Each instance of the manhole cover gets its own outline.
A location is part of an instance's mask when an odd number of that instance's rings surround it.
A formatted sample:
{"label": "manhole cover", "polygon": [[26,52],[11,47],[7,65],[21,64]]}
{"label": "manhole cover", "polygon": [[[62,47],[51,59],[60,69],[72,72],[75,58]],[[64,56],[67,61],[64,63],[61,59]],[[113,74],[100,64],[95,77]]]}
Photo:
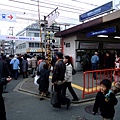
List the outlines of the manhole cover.
{"label": "manhole cover", "polygon": [[[90,105],[85,107],[85,111],[90,114],[93,114],[93,105]],[[100,115],[101,114],[99,109],[97,113],[96,114],[96,115]]]}

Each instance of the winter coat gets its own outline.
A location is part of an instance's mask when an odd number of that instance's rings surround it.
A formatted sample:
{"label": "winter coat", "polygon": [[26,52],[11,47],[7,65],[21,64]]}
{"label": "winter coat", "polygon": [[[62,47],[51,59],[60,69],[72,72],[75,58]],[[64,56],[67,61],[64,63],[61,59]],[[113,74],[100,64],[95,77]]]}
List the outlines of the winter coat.
{"label": "winter coat", "polygon": [[13,70],[18,70],[19,69],[19,65],[20,63],[18,59],[17,58],[13,58],[10,62],[10,63],[13,67]]}
{"label": "winter coat", "polygon": [[104,61],[105,67],[105,69],[110,69],[112,67],[111,64],[111,57],[110,56],[106,56]]}
{"label": "winter coat", "polygon": [[46,64],[46,62],[45,61],[41,61],[39,65],[39,69],[38,67],[39,73],[43,68],[44,64]]}
{"label": "winter coat", "polygon": [[0,60],[0,94],[2,94],[3,90],[3,85],[6,85],[7,84],[7,80],[6,79],[10,74],[8,67],[7,62],[3,60]]}
{"label": "winter coat", "polygon": [[72,81],[72,69],[73,69],[71,64],[68,64],[67,62],[66,66],[65,77],[65,81],[70,82]]}
{"label": "winter coat", "polygon": [[33,57],[32,59],[31,57],[30,64],[31,68],[37,68],[37,59]]}
{"label": "winter coat", "polygon": [[113,118],[115,113],[115,111],[114,107],[117,103],[118,102],[117,99],[113,93],[110,94],[110,99],[107,103],[105,100],[105,94],[104,94],[100,91],[99,91],[96,96],[95,103],[93,108],[93,112],[96,113],[97,113],[98,109],[99,108],[100,108],[101,114],[102,117],[105,118]]}
{"label": "winter coat", "polygon": [[28,61],[27,60],[23,60],[21,64],[22,70],[22,72],[27,72],[28,68]]}
{"label": "winter coat", "polygon": [[44,69],[41,69],[39,76],[40,74],[40,78],[38,79],[39,89],[41,92],[47,92],[48,91],[49,83],[49,78],[50,70],[47,70],[43,68]]}
{"label": "winter coat", "polygon": [[64,81],[65,74],[66,68],[66,66],[62,59],[61,59],[59,60],[55,63],[55,64],[53,72],[52,80],[52,84],[53,83],[60,81]]}

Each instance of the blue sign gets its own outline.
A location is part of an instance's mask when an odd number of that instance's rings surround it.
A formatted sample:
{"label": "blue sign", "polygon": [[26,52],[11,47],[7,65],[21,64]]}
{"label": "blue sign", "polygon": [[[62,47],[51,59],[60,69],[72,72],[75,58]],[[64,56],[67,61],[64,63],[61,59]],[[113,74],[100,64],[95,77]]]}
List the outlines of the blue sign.
{"label": "blue sign", "polygon": [[19,40],[29,40],[29,38],[27,37],[19,37]]}
{"label": "blue sign", "polygon": [[89,18],[91,18],[104,13],[109,11],[113,9],[113,2],[112,1],[110,2],[105,4],[92,10],[85,13],[79,16],[79,21],[83,21]]}
{"label": "blue sign", "polygon": [[107,28],[97,31],[93,31],[86,34],[87,37],[95,36],[99,35],[103,35],[112,33],[116,32],[116,27],[114,27],[116,26]]}
{"label": "blue sign", "polygon": [[6,18],[6,14],[2,14],[2,19],[5,19]]}

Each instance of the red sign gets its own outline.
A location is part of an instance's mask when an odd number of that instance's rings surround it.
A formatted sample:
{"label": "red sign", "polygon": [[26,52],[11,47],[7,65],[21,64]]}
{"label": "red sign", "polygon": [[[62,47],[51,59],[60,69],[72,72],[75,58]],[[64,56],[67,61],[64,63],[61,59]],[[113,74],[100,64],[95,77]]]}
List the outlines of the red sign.
{"label": "red sign", "polygon": [[14,16],[10,15],[8,17],[10,20],[14,18],[12,17]]}

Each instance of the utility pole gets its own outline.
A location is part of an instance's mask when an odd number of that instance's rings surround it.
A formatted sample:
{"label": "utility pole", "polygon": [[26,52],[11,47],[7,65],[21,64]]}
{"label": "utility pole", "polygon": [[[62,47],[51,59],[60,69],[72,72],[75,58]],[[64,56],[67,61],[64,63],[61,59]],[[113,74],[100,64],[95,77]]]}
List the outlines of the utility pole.
{"label": "utility pole", "polygon": [[39,5],[40,1],[39,0],[37,1],[38,3],[38,16],[39,20],[38,24],[39,22],[40,34],[40,46],[42,49],[42,56],[43,54],[43,46],[42,35],[41,26],[40,13],[40,3]]}
{"label": "utility pole", "polygon": [[[13,36],[13,31],[14,27],[9,27],[9,29],[11,32],[12,33],[8,35],[11,35]],[[14,42],[13,39],[11,43],[13,48],[12,51],[13,56],[14,54]]]}

